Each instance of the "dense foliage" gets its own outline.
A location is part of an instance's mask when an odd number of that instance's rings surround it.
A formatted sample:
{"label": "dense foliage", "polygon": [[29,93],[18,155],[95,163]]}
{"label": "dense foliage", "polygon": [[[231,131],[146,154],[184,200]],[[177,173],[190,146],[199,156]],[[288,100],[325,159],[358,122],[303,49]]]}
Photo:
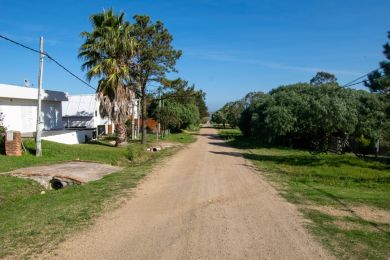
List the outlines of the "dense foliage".
{"label": "dense foliage", "polygon": [[160,122],[163,130],[178,131],[182,129],[191,129],[198,128],[202,118],[207,117],[208,113],[207,107],[205,103],[205,93],[201,90],[196,90],[194,85],[189,86],[188,82],[180,78],[173,80],[167,80],[161,81],[164,87],[160,92],[164,91],[161,95],[161,97],[153,100],[149,107],[149,114],[154,118]]}
{"label": "dense foliage", "polygon": [[167,73],[176,72],[175,65],[182,52],[174,49],[172,45],[173,38],[161,21],[152,21],[150,17],[145,15],[135,15],[132,21],[126,21],[123,12],[116,14],[110,9],[91,16],[92,31],[81,33],[85,40],[80,49],[79,55],[84,61],[82,68],[86,70],[88,79],[95,78],[99,80],[97,92],[101,102],[100,113],[104,116],[109,116],[115,123],[118,137],[117,145],[126,141],[126,130],[125,123],[130,115],[129,105],[134,97],[138,97],[141,101],[142,143],[146,144],[146,126],[148,91],[152,83],[159,84],[166,78]]}
{"label": "dense foliage", "polygon": [[135,39],[137,45],[134,58],[129,63],[133,90],[137,93],[141,100],[142,135],[142,143],[145,144],[147,140],[146,135],[147,101],[147,93],[151,83],[159,83],[166,78],[166,74],[170,72],[176,72],[175,66],[182,53],[180,50],[175,50],[172,45],[173,37],[161,21],[153,22],[149,16],[143,15],[135,15],[134,18],[135,22],[132,26],[132,35]]}
{"label": "dense foliage", "polygon": [[237,127],[239,124],[242,116],[242,112],[247,108],[252,106],[256,104],[257,100],[264,95],[262,92],[250,92],[243,98],[239,100],[227,103],[219,110],[212,114],[211,121],[216,124],[221,124],[224,128],[227,124],[231,127]]}
{"label": "dense foliage", "polygon": [[333,74],[326,72],[320,71],[322,72],[318,72],[310,81],[310,84],[317,86],[325,84],[337,84],[337,78]]}
{"label": "dense foliage", "polygon": [[[357,154],[378,153],[381,147],[390,148],[390,44],[386,43],[383,47],[386,60],[380,63],[380,69],[369,74],[365,84],[370,89],[372,93],[364,91],[340,87],[337,82],[337,78],[332,74],[327,72],[319,72],[307,83],[300,83],[279,87],[266,94],[259,92],[250,93],[241,100],[228,103],[212,115],[212,122],[223,125],[228,124],[232,127],[239,126],[245,136],[254,138],[260,142],[270,144],[306,148],[316,151],[327,151],[344,152],[348,150],[353,151]],[[390,31],[387,36],[390,38]]]}
{"label": "dense foliage", "polygon": [[[317,151],[326,151],[333,148],[340,153],[350,149],[363,154],[373,150],[378,143],[386,141],[386,114],[384,110],[384,103],[377,94],[369,93],[365,91],[342,88],[333,82],[318,85],[302,83],[279,87],[266,94],[260,92],[248,94],[243,100],[228,103],[214,115],[223,115],[226,123],[236,126],[238,121],[238,125],[245,136],[254,137],[261,142],[269,144],[306,148]],[[248,96],[252,98],[248,101]]]}

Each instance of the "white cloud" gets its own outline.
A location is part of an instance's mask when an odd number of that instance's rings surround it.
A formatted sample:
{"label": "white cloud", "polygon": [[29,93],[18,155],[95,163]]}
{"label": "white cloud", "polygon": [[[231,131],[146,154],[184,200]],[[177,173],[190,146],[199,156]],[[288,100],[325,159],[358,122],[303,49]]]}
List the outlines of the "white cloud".
{"label": "white cloud", "polygon": [[191,56],[196,57],[200,59],[216,61],[222,61],[242,63],[258,65],[263,67],[293,71],[310,72],[315,73],[321,71],[325,71],[330,72],[335,74],[353,76],[359,76],[363,74],[363,73],[355,71],[349,70],[344,70],[328,68],[324,68],[311,66],[302,66],[286,64],[273,62],[266,62],[255,59],[241,58],[237,57],[237,56],[227,52],[213,51],[209,51],[197,52],[186,51],[185,53]]}

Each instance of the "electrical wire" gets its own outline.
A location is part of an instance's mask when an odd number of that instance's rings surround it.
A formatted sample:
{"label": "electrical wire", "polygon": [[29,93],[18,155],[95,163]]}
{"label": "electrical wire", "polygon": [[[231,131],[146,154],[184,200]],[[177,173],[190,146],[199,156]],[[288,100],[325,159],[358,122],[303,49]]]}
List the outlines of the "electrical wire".
{"label": "electrical wire", "polygon": [[68,69],[52,57],[51,56],[47,54],[47,58],[51,60],[60,67],[71,75],[90,88],[96,91],[96,90],[97,89],[92,86],[87,82],[79,77],[73,73]]}
{"label": "electrical wire", "polygon": [[379,67],[379,68],[373,70],[368,73],[366,73],[366,74],[359,77],[343,85],[343,87],[347,87],[359,84],[363,82],[365,81],[363,81],[356,83],[355,82],[361,79],[366,77],[372,73],[376,71],[378,71],[382,68]]}
{"label": "electrical wire", "polygon": [[[367,80],[365,80],[351,84],[345,87],[348,87],[360,84],[365,82]],[[390,75],[384,75],[376,79],[373,80],[377,81],[388,77],[390,77]]]}
{"label": "electrical wire", "polygon": [[64,70],[72,76],[81,82],[85,85],[92,89],[96,91],[96,89],[87,82],[79,77],[68,69],[63,65],[46,52],[42,52],[38,50],[25,45],[21,43],[11,39],[5,36],[0,34],[0,38],[1,38],[12,43],[29,50],[36,53],[41,54],[42,54],[52,61],[58,66]]}

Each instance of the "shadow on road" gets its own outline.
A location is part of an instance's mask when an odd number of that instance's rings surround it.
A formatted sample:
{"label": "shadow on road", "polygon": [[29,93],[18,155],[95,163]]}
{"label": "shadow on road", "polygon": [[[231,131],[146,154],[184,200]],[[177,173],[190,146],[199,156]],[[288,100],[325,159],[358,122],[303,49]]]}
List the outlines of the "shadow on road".
{"label": "shadow on road", "polygon": [[234,152],[224,152],[210,151],[210,153],[212,153],[221,155],[225,155],[237,157],[243,157],[242,153]]}

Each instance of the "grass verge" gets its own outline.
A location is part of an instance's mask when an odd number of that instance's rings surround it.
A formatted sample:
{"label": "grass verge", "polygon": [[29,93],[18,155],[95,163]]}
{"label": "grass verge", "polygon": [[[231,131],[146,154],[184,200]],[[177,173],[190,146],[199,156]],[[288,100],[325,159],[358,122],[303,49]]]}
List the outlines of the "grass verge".
{"label": "grass verge", "polygon": [[196,141],[196,139],[193,134],[194,133],[186,132],[181,132],[183,133],[171,134],[166,136],[161,140],[171,142],[176,142],[186,144],[192,143]]}
{"label": "grass verge", "polygon": [[250,159],[279,190],[282,195],[289,201],[299,205],[305,217],[312,221],[307,226],[335,255],[341,258],[366,259],[387,259],[390,255],[390,166],[373,160],[364,160],[351,155],[320,154],[313,155],[306,151],[283,148],[277,148],[260,146],[256,141],[244,138],[238,129],[220,130],[220,136],[233,146],[241,149],[244,157]]}
{"label": "grass verge", "polygon": [[70,235],[91,223],[93,219],[104,211],[119,205],[120,198],[129,195],[129,193],[146,174],[152,170],[153,166],[167,156],[171,155],[176,149],[166,149],[156,153],[147,153],[142,156],[142,160],[136,160],[131,163],[128,159],[128,149],[124,147],[113,147],[104,143],[100,144],[66,145],[43,141],[43,157],[37,158],[32,154],[34,143],[28,139],[25,144],[29,152],[20,157],[12,157],[0,156],[0,173],[18,168],[35,165],[50,164],[74,159],[88,160],[122,166],[123,170],[105,177],[101,180],[78,186],[73,186],[59,190],[51,190],[41,194],[44,189],[38,184],[33,181],[0,174],[0,258],[7,256],[29,257],[45,250],[49,250]]}

